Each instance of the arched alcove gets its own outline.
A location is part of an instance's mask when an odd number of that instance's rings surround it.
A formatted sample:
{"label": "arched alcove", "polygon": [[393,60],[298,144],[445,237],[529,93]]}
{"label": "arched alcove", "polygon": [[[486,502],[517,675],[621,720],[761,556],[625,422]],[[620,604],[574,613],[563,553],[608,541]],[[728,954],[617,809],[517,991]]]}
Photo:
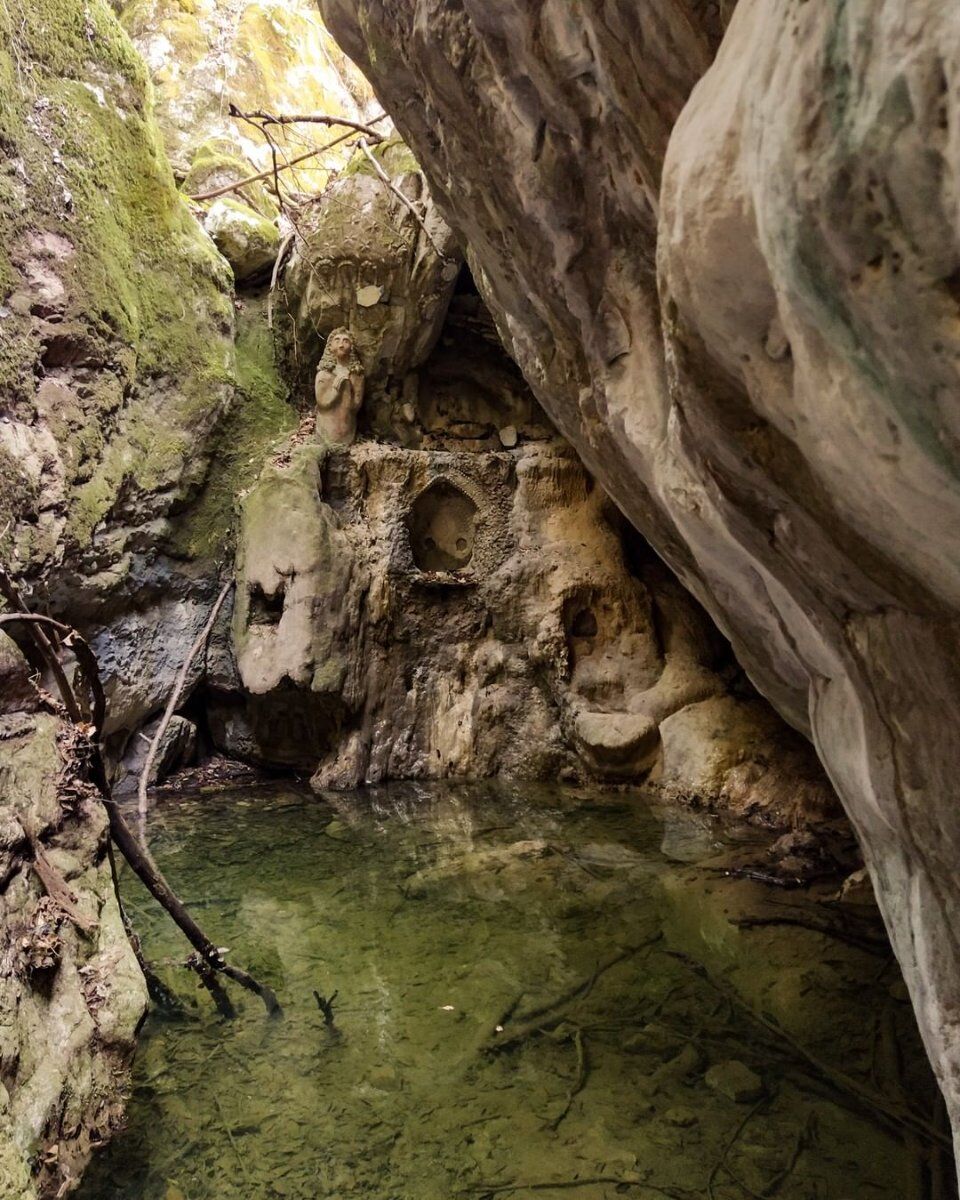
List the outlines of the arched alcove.
{"label": "arched alcove", "polygon": [[590,608],[585,607],[578,610],[570,622],[569,632],[571,637],[576,638],[592,639],[596,637],[598,632],[598,626],[596,616]]}
{"label": "arched alcove", "polygon": [[440,480],[424,489],[413,503],[406,522],[414,561],[419,570],[425,572],[453,572],[465,570],[473,556],[479,510],[475,502],[462,490],[448,480]]}

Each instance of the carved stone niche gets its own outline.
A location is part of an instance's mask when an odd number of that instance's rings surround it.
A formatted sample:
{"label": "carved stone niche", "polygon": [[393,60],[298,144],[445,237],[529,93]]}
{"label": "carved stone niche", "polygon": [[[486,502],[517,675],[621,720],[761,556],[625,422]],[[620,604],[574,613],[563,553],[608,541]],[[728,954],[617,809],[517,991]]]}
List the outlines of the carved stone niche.
{"label": "carved stone niche", "polygon": [[481,510],[475,500],[449,479],[442,478],[425,487],[411,505],[406,521],[411,551],[415,567],[423,575],[462,576],[469,568],[474,556]]}

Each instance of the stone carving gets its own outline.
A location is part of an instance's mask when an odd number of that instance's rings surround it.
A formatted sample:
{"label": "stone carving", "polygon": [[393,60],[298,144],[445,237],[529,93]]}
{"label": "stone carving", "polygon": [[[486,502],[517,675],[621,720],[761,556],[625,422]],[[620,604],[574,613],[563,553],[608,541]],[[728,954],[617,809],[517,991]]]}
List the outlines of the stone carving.
{"label": "stone carving", "polygon": [[351,445],[355,439],[357,416],[363,400],[364,386],[364,368],[357,352],[353,336],[346,327],[338,327],[328,336],[323,354],[318,365],[315,381],[315,396],[317,409],[316,430],[319,439],[330,444]]}
{"label": "stone carving", "polygon": [[441,480],[428,486],[415,500],[408,518],[408,526],[413,557],[418,568],[425,572],[456,572],[464,570],[472,560],[479,507],[463,491],[448,481]]}

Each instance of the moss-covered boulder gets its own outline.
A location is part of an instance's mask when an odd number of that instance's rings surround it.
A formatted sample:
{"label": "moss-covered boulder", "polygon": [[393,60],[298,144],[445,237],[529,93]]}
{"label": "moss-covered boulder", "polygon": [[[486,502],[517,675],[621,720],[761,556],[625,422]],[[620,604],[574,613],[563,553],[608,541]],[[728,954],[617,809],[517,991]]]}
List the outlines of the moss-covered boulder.
{"label": "moss-covered boulder", "polygon": [[176,190],[152,113],[146,68],[104,0],[10,0],[0,11],[0,297],[0,398],[8,418],[0,427],[0,459],[11,467],[0,490],[0,554],[25,581],[68,592],[74,611],[99,604],[123,584],[134,555],[152,552],[165,536],[167,516],[200,488],[208,469],[207,441],[231,405],[233,394],[232,306],[229,269]]}
{"label": "moss-covered boulder", "polygon": [[214,200],[204,218],[204,226],[219,250],[230,264],[238,284],[245,283],[268,270],[276,260],[280,237],[276,224],[261,215],[248,205],[228,195]]}
{"label": "moss-covered boulder", "polygon": [[[226,138],[215,138],[204,142],[193,155],[187,173],[182,182],[182,191],[189,196],[201,196],[249,179],[252,173],[251,161],[240,153],[235,144]],[[278,206],[262,180],[252,180],[231,194],[238,198],[263,217],[274,219],[278,213]]]}

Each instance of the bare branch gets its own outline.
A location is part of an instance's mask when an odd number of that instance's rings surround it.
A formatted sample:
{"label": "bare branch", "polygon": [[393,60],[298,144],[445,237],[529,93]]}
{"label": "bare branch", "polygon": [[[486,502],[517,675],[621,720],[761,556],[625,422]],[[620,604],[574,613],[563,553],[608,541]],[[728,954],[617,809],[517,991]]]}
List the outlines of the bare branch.
{"label": "bare branch", "polygon": [[215,621],[233,583],[231,578],[223,586],[212,607],[204,625],[192,644],[182,665],[175,678],[174,685],[160,721],[149,747],[138,782],[138,810],[141,823],[141,837],[145,844],[144,827],[148,804],[147,793],[150,775],[160,744],[183,692],[190,667],[195,657],[206,644]]}
{"label": "bare branch", "polygon": [[[213,199],[238,190],[250,184],[262,181],[274,176],[274,166],[240,180],[203,193],[186,196],[191,201],[197,203]],[[338,136],[323,145],[307,151],[283,164],[279,165],[278,172],[290,169],[322,153],[346,142],[354,135],[352,130]],[[372,120],[372,125],[386,119],[387,114],[382,114]],[[382,135],[375,133],[376,141],[382,140]]]}
{"label": "bare branch", "polygon": [[443,261],[451,261],[438,246],[426,225],[424,219],[413,204],[393,183],[380,164],[372,154],[365,140],[362,136],[359,140],[360,147],[381,180],[385,185],[402,203],[411,213],[422,229],[428,241],[438,256]]}
{"label": "bare branch", "polygon": [[244,112],[231,103],[228,110],[230,116],[250,122],[256,122],[263,125],[320,124],[332,127],[344,127],[361,133],[379,142],[384,136],[372,127],[384,119],[387,114],[382,114],[369,124],[353,121],[343,117],[317,113],[307,114],[272,114],[263,110]]}
{"label": "bare branch", "polygon": [[124,818],[112,795],[101,750],[102,727],[105,714],[105,697],[96,659],[87,642],[71,627],[44,615],[19,611],[0,614],[0,628],[19,623],[26,624],[38,646],[45,643],[45,654],[56,654],[45,633],[48,628],[64,636],[63,643],[73,650],[92,696],[93,734],[79,719],[80,705],[62,667],[57,679],[65,706],[80,730],[89,740],[91,774],[108,814],[112,840],[127,860],[134,872],[171,917],[195,949],[204,969],[209,972],[221,972],[248,990],[259,995],[271,1015],[280,1015],[282,1010],[272,989],[224,959],[222,950],[211,941],[193,918],[145,851]]}
{"label": "bare branch", "polygon": [[[185,196],[189,201],[197,203],[213,199],[239,190],[251,183],[260,182],[273,176],[273,166],[263,171],[240,180],[200,194]],[[353,134],[346,134],[325,145],[309,151],[290,160],[278,169],[282,171],[293,167],[347,140]]]}

